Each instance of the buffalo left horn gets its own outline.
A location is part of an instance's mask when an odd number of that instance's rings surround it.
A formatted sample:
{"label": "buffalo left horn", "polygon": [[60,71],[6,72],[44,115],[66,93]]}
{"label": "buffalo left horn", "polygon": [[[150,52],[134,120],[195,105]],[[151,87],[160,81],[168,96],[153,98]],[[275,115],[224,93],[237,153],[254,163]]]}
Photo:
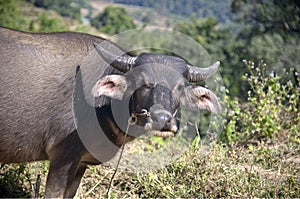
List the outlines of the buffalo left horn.
{"label": "buffalo left horn", "polygon": [[201,68],[195,67],[188,65],[188,74],[187,78],[189,82],[198,82],[202,80],[208,79],[209,78],[217,71],[220,64],[220,63],[218,60],[217,62],[207,68]]}
{"label": "buffalo left horn", "polygon": [[135,61],[137,57],[132,57],[127,55],[125,56],[121,56],[115,55],[106,50],[100,45],[98,43],[94,42],[93,44],[97,51],[106,62],[118,70],[125,73],[126,72],[130,70],[135,65]]}

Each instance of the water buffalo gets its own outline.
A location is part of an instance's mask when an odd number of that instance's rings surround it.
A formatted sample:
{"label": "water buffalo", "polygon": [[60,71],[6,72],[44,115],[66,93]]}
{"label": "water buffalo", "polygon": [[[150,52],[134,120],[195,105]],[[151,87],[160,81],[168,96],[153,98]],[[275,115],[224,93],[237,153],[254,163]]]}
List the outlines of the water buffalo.
{"label": "water buffalo", "polygon": [[[210,77],[218,70],[219,61],[207,68],[201,69],[189,65],[182,59],[175,57],[158,54],[143,53],[136,57],[127,55],[119,56],[100,45],[105,39],[87,34],[70,32],[56,33],[27,33],[0,27],[0,89],[0,163],[17,163],[33,161],[50,160],[50,167],[46,184],[45,197],[71,197],[75,195],[81,179],[88,165],[102,163],[85,148],[78,134],[78,127],[83,131],[85,127],[75,123],[79,121],[87,122],[86,116],[81,117],[80,112],[90,108],[95,111],[101,128],[109,140],[119,147],[125,142],[132,140],[136,136],[130,135],[126,137],[123,130],[115,123],[111,109],[111,99],[122,100],[134,82],[123,75],[128,71],[139,69],[141,86],[135,89],[130,98],[129,107],[131,115],[137,115],[136,123],[148,131],[154,131],[157,136],[169,136],[178,132],[178,125],[176,119],[177,110],[181,103],[191,109],[207,109],[215,113],[220,111],[220,106],[214,93],[207,89],[199,86],[179,87],[183,82],[171,88],[147,80],[147,67],[140,67],[144,65],[158,64],[162,67],[172,67],[181,74],[189,82],[197,82]],[[75,119],[73,110],[77,103],[85,103],[85,99],[81,97],[81,66],[83,62],[92,52],[96,53],[95,60],[100,60],[100,63],[109,63],[108,67],[103,75],[98,77],[97,81],[90,83],[94,86],[89,91],[95,100],[94,106],[87,102],[85,106],[79,106],[79,112],[75,112]],[[176,95],[176,89],[181,89],[183,96]],[[137,114],[145,111],[150,114]],[[96,67],[103,68],[104,66],[100,64]]]}

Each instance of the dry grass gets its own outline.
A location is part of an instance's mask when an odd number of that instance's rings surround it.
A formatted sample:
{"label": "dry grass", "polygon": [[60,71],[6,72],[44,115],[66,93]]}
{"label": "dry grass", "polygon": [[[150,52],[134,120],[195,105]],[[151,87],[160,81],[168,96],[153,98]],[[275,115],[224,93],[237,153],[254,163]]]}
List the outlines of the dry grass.
{"label": "dry grass", "polygon": [[[280,197],[288,198],[294,198],[300,196],[300,148],[299,143],[288,139],[287,133],[283,133],[279,139],[269,139],[256,145],[238,146],[227,146],[220,144],[211,145],[209,151],[203,152],[199,146],[197,149],[192,149],[181,157],[174,163],[159,170],[146,173],[130,173],[120,170],[117,174],[113,182],[110,198],[171,197],[267,197],[277,198]],[[38,196],[42,198],[43,194],[48,163],[31,163],[20,169],[20,166],[12,165],[5,165],[1,170],[0,177],[1,197],[21,197]],[[85,174],[76,195],[77,198],[84,198],[88,197],[95,198],[104,198],[114,169],[103,165],[90,167]],[[36,186],[39,185],[38,176],[40,176],[40,186]],[[287,139],[282,139],[284,135]]]}
{"label": "dry grass", "polygon": [[[258,146],[250,145],[246,147],[230,147],[217,144],[210,146],[210,151],[205,155],[200,149],[193,149],[181,157],[178,161],[155,172],[141,174],[137,173],[133,174],[127,173],[123,171],[118,173],[114,180],[111,197],[121,198],[134,197],[173,197],[247,197],[297,197],[300,193],[299,182],[300,184],[300,166],[299,157],[300,151],[299,144],[289,141],[282,143],[275,143],[269,141],[268,143],[260,143]],[[98,167],[93,167],[86,173],[76,197],[104,197],[113,171],[114,170],[102,166]]]}

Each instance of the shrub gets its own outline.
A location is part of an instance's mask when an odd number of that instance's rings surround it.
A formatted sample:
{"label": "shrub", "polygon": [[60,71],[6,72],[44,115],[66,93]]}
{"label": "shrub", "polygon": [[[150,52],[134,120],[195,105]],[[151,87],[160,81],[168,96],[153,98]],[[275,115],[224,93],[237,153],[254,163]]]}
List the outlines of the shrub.
{"label": "shrub", "polygon": [[245,74],[243,77],[251,87],[247,94],[248,96],[248,101],[241,105],[238,100],[233,100],[227,95],[225,99],[228,110],[226,125],[225,124],[224,131],[219,139],[223,142],[229,143],[236,142],[242,142],[240,143],[256,140],[260,140],[266,137],[274,137],[281,131],[287,131],[295,134],[300,127],[300,117],[298,104],[299,102],[299,93],[291,80],[281,83],[288,72],[281,76],[277,75],[274,71],[267,75],[267,65],[261,61],[256,65],[251,61],[243,61],[249,70],[249,74]]}

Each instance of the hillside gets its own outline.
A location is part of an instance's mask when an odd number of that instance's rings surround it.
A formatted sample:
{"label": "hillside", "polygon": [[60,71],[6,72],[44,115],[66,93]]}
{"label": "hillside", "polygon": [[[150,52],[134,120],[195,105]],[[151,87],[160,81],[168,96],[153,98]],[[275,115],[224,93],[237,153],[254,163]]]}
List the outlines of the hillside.
{"label": "hillside", "polygon": [[[64,17],[55,11],[50,9],[46,9],[37,7],[28,2],[24,1],[21,1],[11,1],[11,6],[13,6],[16,14],[14,18],[15,23],[10,26],[8,25],[4,25],[12,28],[26,31],[41,32],[65,31],[70,31],[83,32],[96,35],[105,37],[105,34],[99,32],[98,30],[87,23],[83,23],[77,19],[73,19],[69,17]],[[81,11],[83,17],[88,13],[87,8],[82,8]]]}
{"label": "hillside", "polygon": [[171,19],[167,16],[165,16],[159,13],[153,9],[144,7],[142,10],[140,6],[131,5],[102,0],[89,0],[90,5],[91,5],[94,10],[93,11],[92,17],[98,14],[104,10],[107,6],[111,6],[120,7],[124,8],[129,15],[133,18],[134,18],[135,22],[138,26],[138,27],[142,27],[146,24],[148,26],[153,26],[165,28],[163,27],[169,27]]}
{"label": "hillside", "polygon": [[234,15],[232,15],[231,10],[231,0],[217,1],[195,0],[187,1],[183,0],[165,1],[167,0],[159,1],[151,0],[147,1],[139,0],[114,0],[112,1],[106,0],[106,2],[111,2],[125,5],[129,5],[139,7],[140,9],[149,8],[153,9],[157,13],[161,15],[172,19],[172,21],[177,19],[192,18],[190,17],[202,18],[213,17],[222,24],[231,23],[233,22]]}

